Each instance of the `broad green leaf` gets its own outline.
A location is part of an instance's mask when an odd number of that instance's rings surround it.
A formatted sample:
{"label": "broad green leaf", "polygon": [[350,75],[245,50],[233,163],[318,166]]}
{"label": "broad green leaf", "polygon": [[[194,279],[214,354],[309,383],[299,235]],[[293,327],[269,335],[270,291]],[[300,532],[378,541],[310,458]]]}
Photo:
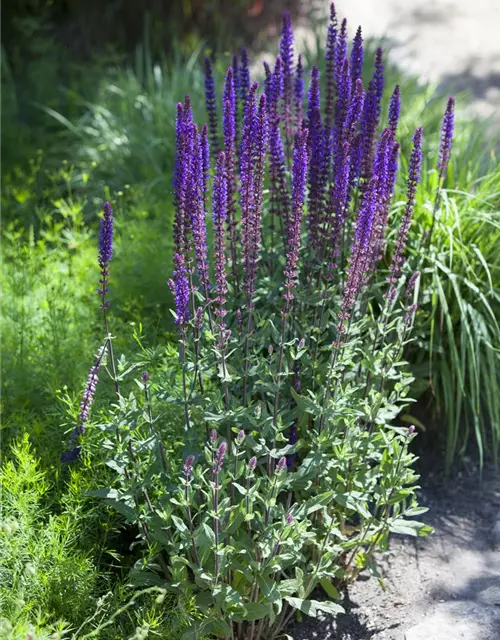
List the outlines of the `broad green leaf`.
{"label": "broad green leaf", "polygon": [[324,602],[313,600],[304,600],[299,598],[285,597],[284,599],[294,608],[311,617],[317,617],[319,610],[333,615],[337,615],[345,612],[344,608],[336,603],[328,602]]}

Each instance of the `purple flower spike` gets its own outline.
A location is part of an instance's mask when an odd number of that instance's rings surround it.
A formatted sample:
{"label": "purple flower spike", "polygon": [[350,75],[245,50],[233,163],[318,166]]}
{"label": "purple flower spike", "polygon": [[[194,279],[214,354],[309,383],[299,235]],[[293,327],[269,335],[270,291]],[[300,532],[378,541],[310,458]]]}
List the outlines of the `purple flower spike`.
{"label": "purple flower spike", "polygon": [[[309,132],[309,188],[308,225],[309,238],[314,250],[319,251],[321,244],[320,231],[322,220],[324,193],[324,184],[326,175],[325,160],[325,140],[321,118],[320,105],[320,75],[318,69],[315,65],[311,72],[311,83],[309,88],[307,113]],[[294,224],[293,215],[290,223]]]}
{"label": "purple flower spike", "polygon": [[275,473],[278,474],[282,473],[287,467],[286,458],[285,456],[282,456],[279,460],[276,466]]}
{"label": "purple flower spike", "polygon": [[369,85],[367,94],[365,98],[363,114],[361,125],[361,174],[367,181],[371,175],[376,134],[380,118],[381,110],[381,103],[384,86],[384,68],[382,54],[382,49],[378,48],[376,52],[373,75]]}
{"label": "purple flower spike", "polygon": [[218,434],[215,428],[210,431],[209,437],[209,441],[212,445],[216,442],[218,438]]}
{"label": "purple flower spike", "polygon": [[214,153],[216,153],[218,148],[218,134],[217,115],[216,96],[212,65],[210,58],[206,56],[204,69],[205,77],[205,90],[206,108],[209,122],[210,138],[211,145]]}
{"label": "purple flower spike", "polygon": [[209,271],[208,260],[207,237],[203,190],[204,176],[202,142],[202,138],[198,133],[197,125],[192,124],[193,148],[191,167],[190,184],[191,188],[190,192],[191,200],[191,223],[193,235],[193,240],[198,274],[201,286],[207,292],[209,284]]}
{"label": "purple flower spike", "polygon": [[109,202],[105,202],[103,210],[103,217],[100,224],[99,247],[99,254],[98,261],[100,269],[100,274],[99,287],[97,291],[102,300],[101,305],[101,309],[106,309],[109,305],[109,301],[106,301],[106,296],[109,290],[108,286],[109,282],[109,264],[112,258],[113,248],[113,227],[114,223],[113,216],[113,211]]}
{"label": "purple flower spike", "polygon": [[255,469],[257,465],[257,459],[255,456],[251,458],[248,463],[248,470],[252,473]]}
{"label": "purple flower spike", "polygon": [[223,462],[227,451],[227,446],[226,442],[222,442],[217,449],[215,456],[214,473],[219,473],[222,469]]}
{"label": "purple flower spike", "polygon": [[279,123],[279,118],[276,116],[270,123],[269,145],[270,147],[270,197],[271,231],[274,235],[275,223],[275,219],[281,219],[283,228],[286,230],[288,228],[290,213],[290,197],[286,172],[286,161]]}
{"label": "purple flower spike", "polygon": [[344,140],[348,142],[351,146],[354,141],[360,118],[363,110],[364,98],[364,87],[361,79],[359,77],[355,83],[351,101],[349,107],[345,120],[344,127]]}
{"label": "purple flower spike", "polygon": [[189,249],[188,235],[191,229],[190,206],[192,195],[191,191],[192,187],[191,182],[194,142],[193,138],[192,115],[189,96],[186,97],[184,106],[180,102],[177,106],[176,133],[176,152],[173,185],[175,210],[174,227],[174,244],[176,252],[187,257]]}
{"label": "purple flower spike", "polygon": [[257,113],[256,96],[258,84],[254,83],[250,90],[245,108],[241,149],[241,191],[243,263],[244,278],[243,287],[246,294],[248,307],[252,309],[252,301],[256,281],[258,261],[260,252],[262,219],[263,187],[265,164],[268,142],[268,123],[265,93],[261,96]]}
{"label": "purple flower spike", "polygon": [[244,46],[241,50],[241,64],[239,68],[239,79],[238,84],[239,94],[239,98],[243,106],[246,104],[248,93],[250,89],[250,71],[249,66],[250,64],[247,50]]}
{"label": "purple flower spike", "polygon": [[208,134],[208,125],[204,124],[202,128],[201,139],[202,170],[202,188],[204,202],[207,198],[210,173],[210,146]]}
{"label": "purple flower spike", "polygon": [[388,125],[394,133],[396,133],[399,121],[400,116],[401,102],[400,89],[399,85],[396,85],[392,94],[390,101],[388,115]]}
{"label": "purple flower spike", "polygon": [[236,134],[236,95],[234,81],[234,73],[232,68],[228,68],[226,75],[223,96],[223,124],[224,146],[226,165],[227,195],[227,225],[231,247],[231,257],[234,276],[236,267],[236,245],[237,239],[235,205],[236,187],[235,170],[236,162],[236,147],[237,143]]}
{"label": "purple flower spike", "polygon": [[226,162],[225,152],[221,151],[217,158],[216,170],[213,188],[213,212],[215,255],[215,291],[216,295],[215,304],[215,314],[219,320],[219,326],[224,328],[224,318],[227,312],[225,308],[226,296],[228,290],[227,283],[226,266],[225,243],[225,228],[227,208],[227,185]]}
{"label": "purple flower spike", "polygon": [[359,26],[354,39],[351,54],[351,74],[352,80],[354,83],[357,79],[362,77],[363,63],[364,55],[363,42],[362,31],[361,26]]}
{"label": "purple flower spike", "polygon": [[354,306],[365,280],[365,276],[369,263],[372,250],[372,242],[374,221],[377,207],[378,179],[374,175],[365,191],[363,201],[357,219],[348,270],[348,277],[344,292],[341,312],[339,316],[339,323],[337,329],[339,334],[345,335]]}
{"label": "purple flower spike", "polygon": [[302,56],[299,55],[295,73],[294,92],[295,120],[296,127],[300,127],[302,121],[302,117],[304,97],[304,70],[302,64]]}
{"label": "purple flower spike", "polygon": [[283,82],[283,115],[287,144],[291,144],[293,133],[293,67],[294,45],[294,37],[290,15],[287,11],[283,15],[280,45],[280,54],[282,62]]}
{"label": "purple flower spike", "polygon": [[185,477],[188,480],[191,476],[193,467],[195,460],[195,456],[193,455],[188,455],[185,460],[183,469]]}
{"label": "purple flower spike", "polygon": [[265,76],[264,85],[264,91],[266,96],[268,108],[269,109],[271,102],[272,80],[272,72],[268,62],[264,61],[263,64]]}
{"label": "purple flower spike", "polygon": [[291,303],[294,298],[293,290],[297,279],[297,269],[301,239],[301,227],[307,175],[307,147],[308,133],[307,129],[303,129],[295,136],[294,158],[292,180],[292,210],[289,228],[287,232],[288,245],[286,255],[284,294],[285,306],[284,313],[289,312]]}
{"label": "purple flower spike", "polygon": [[345,223],[350,193],[351,153],[350,144],[346,141],[341,149],[341,153],[337,159],[338,166],[335,180],[331,191],[329,209],[334,214],[330,244],[330,250],[333,260],[329,266],[329,270],[328,274],[331,279],[333,273],[333,269],[337,264],[337,260],[339,255],[340,243]]}
{"label": "purple flower spike", "polygon": [[242,443],[245,438],[245,434],[244,430],[240,430],[237,435],[236,438],[237,443],[240,444]]}
{"label": "purple flower spike", "polygon": [[281,57],[279,55],[276,59],[271,80],[270,97],[270,103],[268,106],[269,115],[271,123],[275,121],[278,117],[278,107],[283,88],[282,63]]}
{"label": "purple flower spike", "polygon": [[416,129],[413,138],[413,147],[410,158],[407,192],[407,200],[397,238],[396,245],[389,270],[388,282],[391,284],[387,295],[390,301],[394,301],[397,286],[401,273],[402,265],[404,261],[403,254],[406,246],[414,209],[416,196],[416,192],[420,177],[422,154],[422,142],[423,130],[421,127]]}
{"label": "purple flower spike", "polygon": [[375,92],[377,100],[377,117],[380,118],[381,101],[383,96],[384,86],[384,73],[383,54],[383,50],[379,47],[376,51],[374,66],[374,70],[373,79]]}
{"label": "purple flower spike", "polygon": [[184,257],[177,253],[174,256],[174,262],[175,268],[173,276],[173,282],[171,281],[170,285],[173,290],[175,300],[176,314],[175,324],[183,325],[189,321],[189,300],[190,296],[189,281],[187,275],[187,271],[184,264]]}
{"label": "purple flower spike", "polygon": [[454,97],[449,97],[445,113],[443,118],[441,130],[441,136],[439,150],[438,170],[439,170],[440,179],[443,178],[447,170],[451,154],[454,128],[454,117],[455,101]]}
{"label": "purple flower spike", "polygon": [[91,368],[90,368],[82,400],[80,404],[79,423],[77,430],[79,435],[83,433],[85,429],[84,424],[88,422],[90,410],[93,403],[96,389],[101,362],[105,350],[101,347],[97,354],[95,361]]}
{"label": "purple flower spike", "polygon": [[334,107],[335,83],[335,54],[337,35],[337,29],[338,23],[334,3],[332,2],[330,6],[330,19],[328,27],[325,51],[326,94],[325,113],[325,128],[328,133],[332,126]]}
{"label": "purple flower spike", "polygon": [[337,83],[338,83],[343,67],[344,63],[347,53],[347,21],[344,17],[341,24],[341,28],[336,42],[335,57],[335,79]]}

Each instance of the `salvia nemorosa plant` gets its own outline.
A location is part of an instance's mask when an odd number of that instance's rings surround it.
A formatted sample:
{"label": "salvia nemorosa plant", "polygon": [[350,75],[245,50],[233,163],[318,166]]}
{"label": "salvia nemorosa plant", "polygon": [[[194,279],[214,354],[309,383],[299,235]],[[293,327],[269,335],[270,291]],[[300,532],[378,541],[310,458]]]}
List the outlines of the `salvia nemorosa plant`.
{"label": "salvia nemorosa plant", "polygon": [[[217,92],[211,62],[205,63],[208,127],[195,124],[189,96],[177,106],[173,244],[175,248],[171,282],[179,352],[178,364],[166,378],[137,380],[141,396],[120,397],[108,429],[117,437],[106,442],[119,480],[105,495],[139,530],[147,549],[134,574],[142,583],[162,581],[175,592],[194,594],[204,618],[191,627],[192,637],[213,635],[241,640],[267,640],[280,636],[298,610],[309,615],[342,611],[336,601],[339,587],[349,584],[365,569],[374,570],[376,554],[386,549],[390,532],[425,535],[430,528],[411,518],[426,511],[415,504],[414,456],[407,451],[415,430],[396,426],[396,417],[407,403],[411,379],[402,358],[418,307],[418,260],[407,251],[421,170],[423,130],[414,131],[411,153],[400,181],[406,183],[404,207],[392,208],[400,155],[398,128],[402,99],[399,87],[394,88],[387,113],[383,113],[384,57],[381,48],[376,53],[368,86],[362,83],[365,60],[361,28],[356,31],[351,47],[346,19],[339,24],[332,4],[327,35],[325,72],[322,78],[316,65],[307,71],[295,51],[291,18],[285,14],[278,57],[264,64],[262,84],[251,80],[248,50],[234,57]],[[438,171],[444,176],[451,148],[454,103],[451,99],[444,120]],[[180,418],[183,432],[171,443],[160,441],[163,414]],[[319,586],[331,600],[310,598]],[[107,268],[103,268],[103,291],[107,290]],[[105,315],[107,345],[111,341]]]}

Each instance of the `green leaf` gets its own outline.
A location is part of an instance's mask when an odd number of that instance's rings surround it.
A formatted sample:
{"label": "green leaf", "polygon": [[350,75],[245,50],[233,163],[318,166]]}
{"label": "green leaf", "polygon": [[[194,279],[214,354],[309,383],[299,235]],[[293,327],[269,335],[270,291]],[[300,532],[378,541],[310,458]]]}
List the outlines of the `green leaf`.
{"label": "green leaf", "polygon": [[285,600],[294,608],[311,617],[317,617],[319,612],[322,611],[333,615],[337,615],[345,612],[343,607],[335,603],[329,602],[324,602],[313,600],[304,600],[299,598],[285,597]]}
{"label": "green leaf", "polygon": [[137,516],[134,508],[121,501],[112,499],[107,499],[103,502],[113,507],[118,512],[125,516],[125,517],[129,522],[133,523],[137,520]]}
{"label": "green leaf", "polygon": [[271,603],[249,603],[230,614],[232,620],[238,622],[259,620],[272,615],[272,607]]}
{"label": "green leaf", "polygon": [[177,529],[182,533],[185,533],[189,531],[189,530],[186,524],[178,517],[172,514],[171,517],[172,521]]}
{"label": "green leaf", "polygon": [[393,533],[414,536],[419,536],[424,537],[433,532],[433,528],[421,522],[413,520],[404,520],[399,518],[391,523],[389,529]]}
{"label": "green leaf", "polygon": [[331,598],[336,600],[340,599],[340,593],[332,583],[327,577],[323,577],[320,579],[320,583],[327,595]]}

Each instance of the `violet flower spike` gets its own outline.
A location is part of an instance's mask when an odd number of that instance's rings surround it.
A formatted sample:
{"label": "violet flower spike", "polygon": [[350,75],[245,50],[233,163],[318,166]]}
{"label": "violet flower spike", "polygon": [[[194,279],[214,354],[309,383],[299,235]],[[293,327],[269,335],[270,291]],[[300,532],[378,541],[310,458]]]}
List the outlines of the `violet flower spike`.
{"label": "violet flower spike", "polygon": [[249,70],[250,63],[247,50],[244,46],[241,50],[241,64],[239,68],[239,76],[237,85],[239,90],[239,98],[243,106],[245,106],[250,88],[251,81],[250,80],[250,68]]}
{"label": "violet flower spike", "polygon": [[[287,11],[283,15],[281,36],[280,43],[280,54],[282,62],[283,82],[283,117],[285,129],[285,135],[288,148],[291,143],[293,132],[293,67],[294,45],[294,37],[290,15]],[[287,153],[290,151],[287,147]]]}
{"label": "violet flower spike", "polygon": [[344,61],[347,55],[347,40],[348,36],[347,31],[347,21],[344,17],[341,24],[341,28],[336,42],[335,57],[335,72],[334,70],[336,84],[338,82],[343,69]]}
{"label": "violet flower spike", "polygon": [[197,126],[192,124],[192,133],[194,142],[191,169],[190,183],[191,187],[191,221],[193,236],[193,242],[200,284],[207,294],[209,283],[209,273],[208,258],[207,237],[204,202],[203,191],[203,184],[204,180],[203,171],[203,158],[201,144],[201,138],[198,134]]}
{"label": "violet flower spike", "polygon": [[82,399],[80,406],[78,434],[83,434],[85,429],[84,425],[88,422],[91,407],[93,403],[97,384],[100,367],[104,351],[103,347],[101,347],[98,352],[94,363],[89,370],[88,376]]}
{"label": "violet flower spike", "polygon": [[302,56],[299,55],[295,72],[294,91],[295,120],[296,127],[300,127],[302,121],[303,113],[304,91],[304,70],[302,64]]}
{"label": "violet flower spike", "polygon": [[272,72],[268,62],[264,60],[263,64],[265,76],[264,85],[264,92],[267,100],[268,110],[271,103],[272,79]]}
{"label": "violet flower spike", "polygon": [[214,233],[215,289],[216,296],[215,303],[215,314],[217,317],[221,328],[225,327],[224,318],[227,313],[225,308],[226,296],[228,290],[226,268],[225,243],[225,228],[227,213],[227,187],[226,158],[225,154],[222,150],[217,157],[216,169],[213,188],[213,215]]}
{"label": "violet flower spike", "polygon": [[440,179],[442,179],[446,173],[451,155],[454,127],[454,118],[455,100],[452,95],[448,100],[448,101],[445,113],[442,122],[439,152],[438,167]]}
{"label": "violet flower spike", "polygon": [[359,26],[354,39],[352,48],[351,53],[351,77],[354,84],[358,78],[362,78],[363,63],[364,55],[363,42],[362,31],[361,26]]}
{"label": "violet flower spike", "polygon": [[413,138],[413,147],[410,158],[407,188],[407,201],[399,229],[396,245],[390,266],[388,279],[390,286],[387,296],[391,302],[395,299],[397,284],[401,275],[401,271],[404,260],[403,254],[406,246],[412,219],[415,203],[417,187],[420,180],[420,176],[422,157],[422,142],[423,130],[421,127],[416,129]]}
{"label": "violet flower spike", "polygon": [[214,153],[216,153],[218,149],[218,125],[217,108],[215,86],[211,61],[209,57],[205,57],[204,76],[206,108],[209,122],[210,138],[210,142]]}
{"label": "violet flower spike", "polygon": [[249,472],[253,472],[255,469],[257,465],[257,458],[254,456],[249,460],[248,465],[248,470]]}
{"label": "violet flower spike", "polygon": [[377,206],[378,184],[378,177],[374,176],[366,189],[356,222],[354,239],[352,245],[347,278],[337,330],[339,334],[346,334],[352,311],[365,280],[364,276],[368,267],[372,249],[372,241],[374,221]]}
{"label": "violet flower spike", "polygon": [[394,133],[396,133],[399,121],[401,105],[400,86],[396,85],[391,96],[388,113],[388,125]]}
{"label": "violet flower spike", "polygon": [[330,6],[330,18],[327,32],[327,36],[325,48],[325,63],[326,85],[325,120],[325,129],[329,133],[332,123],[334,109],[335,89],[335,55],[337,35],[337,29],[338,23],[334,3],[332,2]]}
{"label": "violet flower spike", "polygon": [[233,279],[237,282],[236,272],[237,252],[236,246],[237,242],[237,234],[235,204],[236,188],[235,165],[236,167],[236,147],[237,143],[236,134],[236,94],[235,89],[233,68],[228,68],[226,75],[223,94],[223,124],[224,146],[226,165],[225,172],[227,183],[227,226],[230,242]]}
{"label": "violet flower spike", "polygon": [[205,123],[202,128],[201,139],[202,172],[202,189],[203,197],[204,203],[207,198],[210,175],[210,146],[208,134],[208,125]]}
{"label": "violet flower spike", "polygon": [[[320,101],[320,75],[317,67],[313,66],[311,73],[311,82],[308,94],[308,100],[307,115],[309,131],[308,143],[309,159],[309,173],[308,177],[309,185],[308,228],[308,236],[313,247],[317,252],[321,246],[320,230],[322,221],[324,194],[324,187],[327,171],[325,167],[326,159],[325,137],[321,120]],[[292,225],[294,224],[292,215]]]}
{"label": "violet flower spike", "polygon": [[177,253],[174,256],[174,262],[175,268],[173,276],[173,280],[169,281],[170,286],[173,290],[175,300],[176,314],[175,323],[181,326],[187,323],[190,317],[189,308],[190,291],[189,282],[183,256]]}
{"label": "violet flower spike", "polygon": [[99,254],[98,261],[100,269],[100,274],[99,287],[96,292],[101,296],[101,309],[106,309],[109,305],[109,301],[106,300],[106,296],[109,291],[109,265],[111,261],[113,252],[113,225],[114,227],[113,211],[110,203],[106,201],[103,208],[103,217],[100,223],[99,246]]}
{"label": "violet flower spike", "polygon": [[293,171],[292,178],[292,211],[289,229],[287,233],[288,241],[286,256],[284,295],[285,304],[284,313],[288,313],[294,296],[293,290],[296,284],[298,269],[297,267],[298,263],[301,240],[301,227],[306,186],[307,174],[307,150],[308,130],[304,128],[295,136]]}

